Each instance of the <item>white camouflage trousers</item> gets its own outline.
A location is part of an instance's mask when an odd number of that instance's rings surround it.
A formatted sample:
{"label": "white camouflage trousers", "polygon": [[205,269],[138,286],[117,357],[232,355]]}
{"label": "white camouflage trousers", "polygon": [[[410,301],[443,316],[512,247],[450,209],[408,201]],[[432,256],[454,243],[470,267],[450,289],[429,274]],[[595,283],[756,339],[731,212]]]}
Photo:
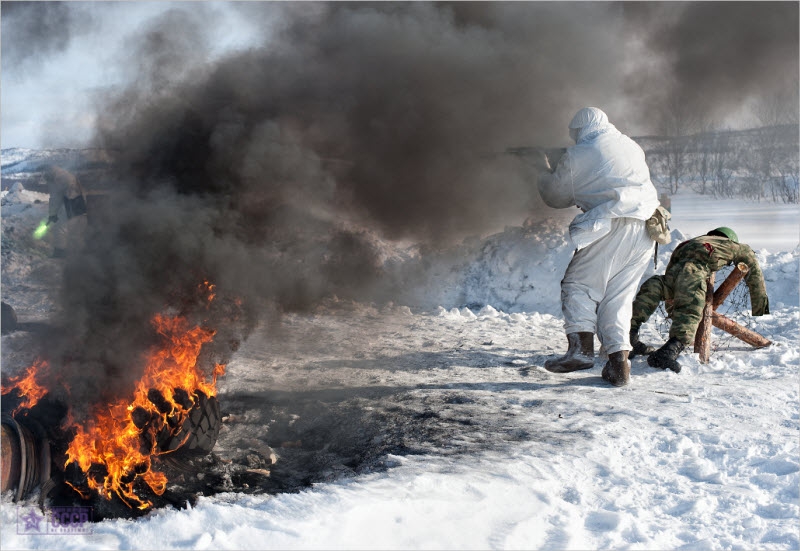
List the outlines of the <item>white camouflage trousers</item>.
{"label": "white camouflage trousers", "polygon": [[614,218],[609,233],[574,254],[561,283],[561,297],[566,333],[583,332],[595,333],[608,354],[624,350],[631,350],[629,335],[633,301],[641,279],[654,251],[654,243],[649,237],[643,220],[628,218]]}

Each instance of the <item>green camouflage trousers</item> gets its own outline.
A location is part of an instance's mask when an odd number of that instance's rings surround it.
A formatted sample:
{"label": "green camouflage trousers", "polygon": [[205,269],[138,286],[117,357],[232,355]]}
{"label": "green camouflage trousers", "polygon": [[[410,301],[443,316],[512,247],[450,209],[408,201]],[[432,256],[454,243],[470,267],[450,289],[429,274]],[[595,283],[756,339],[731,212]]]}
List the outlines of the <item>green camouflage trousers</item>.
{"label": "green camouflage trousers", "polygon": [[707,279],[711,273],[708,267],[687,260],[670,266],[663,276],[657,275],[650,278],[643,283],[634,300],[631,324],[631,330],[638,331],[640,327],[655,311],[661,301],[667,301],[667,314],[673,319],[668,336],[676,338],[686,345],[692,344],[697,328],[702,318],[706,296]]}

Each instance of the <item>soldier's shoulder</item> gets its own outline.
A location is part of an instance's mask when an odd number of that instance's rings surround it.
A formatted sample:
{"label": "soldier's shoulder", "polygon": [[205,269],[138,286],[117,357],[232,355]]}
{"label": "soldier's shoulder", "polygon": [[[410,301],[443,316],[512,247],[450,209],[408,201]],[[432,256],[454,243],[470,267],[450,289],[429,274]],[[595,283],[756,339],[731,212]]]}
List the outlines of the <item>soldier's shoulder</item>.
{"label": "soldier's shoulder", "polygon": [[685,244],[695,244],[708,242],[708,238],[711,236],[703,235],[701,235],[688,239],[682,243]]}
{"label": "soldier's shoulder", "polygon": [[708,235],[704,235],[694,239],[718,246],[739,246],[736,242],[732,241],[726,237],[720,236]]}

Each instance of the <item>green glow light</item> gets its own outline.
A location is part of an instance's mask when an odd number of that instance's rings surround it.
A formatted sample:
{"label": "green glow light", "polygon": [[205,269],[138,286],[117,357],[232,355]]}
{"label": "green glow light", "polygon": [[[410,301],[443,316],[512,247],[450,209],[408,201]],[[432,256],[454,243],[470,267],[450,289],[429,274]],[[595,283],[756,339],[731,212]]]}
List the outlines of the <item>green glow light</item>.
{"label": "green glow light", "polygon": [[34,232],[33,235],[35,239],[39,239],[43,238],[46,234],[48,230],[47,219],[42,220]]}

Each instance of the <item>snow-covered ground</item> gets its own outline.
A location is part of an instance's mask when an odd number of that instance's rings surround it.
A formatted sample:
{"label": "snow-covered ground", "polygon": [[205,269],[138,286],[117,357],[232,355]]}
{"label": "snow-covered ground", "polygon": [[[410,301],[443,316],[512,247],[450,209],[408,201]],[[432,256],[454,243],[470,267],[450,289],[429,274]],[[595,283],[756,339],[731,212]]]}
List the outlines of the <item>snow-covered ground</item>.
{"label": "snow-covered ground", "polygon": [[[311,314],[285,316],[279,324],[260,327],[235,355],[221,384],[220,399],[226,419],[218,445],[220,455],[231,454],[255,440],[269,443],[279,457],[276,469],[285,464],[314,483],[296,492],[228,492],[202,498],[192,508],[155,510],[139,520],[107,520],[93,525],[91,535],[43,535],[27,533],[17,519],[35,500],[19,505],[2,496],[2,548],[117,549],[506,549],[798,549],[800,545],[800,367],[798,272],[800,225],[796,206],[720,203],[678,196],[672,199],[676,242],[660,250],[659,272],[678,240],[720,225],[731,226],[759,252],[773,313],[750,320],[774,344],[756,351],[743,344],[716,351],[707,365],[685,352],[681,374],[651,369],[641,357],[633,361],[631,386],[617,390],[601,381],[602,359],[590,370],[563,376],[542,369],[545,358],[566,348],[559,308],[559,281],[571,253],[562,216],[513,228],[428,260],[423,286],[389,305],[328,304]],[[46,213],[46,196],[21,190],[3,196],[3,299],[16,307],[21,321],[46,319],[50,305],[45,291],[58,262],[47,257],[46,245],[28,237]],[[22,367],[25,333],[3,336],[3,372]],[[644,326],[643,338],[655,342],[662,338],[655,321]],[[300,465],[298,448],[314,453],[315,461]],[[388,452],[377,460],[363,458],[371,449]]]}

